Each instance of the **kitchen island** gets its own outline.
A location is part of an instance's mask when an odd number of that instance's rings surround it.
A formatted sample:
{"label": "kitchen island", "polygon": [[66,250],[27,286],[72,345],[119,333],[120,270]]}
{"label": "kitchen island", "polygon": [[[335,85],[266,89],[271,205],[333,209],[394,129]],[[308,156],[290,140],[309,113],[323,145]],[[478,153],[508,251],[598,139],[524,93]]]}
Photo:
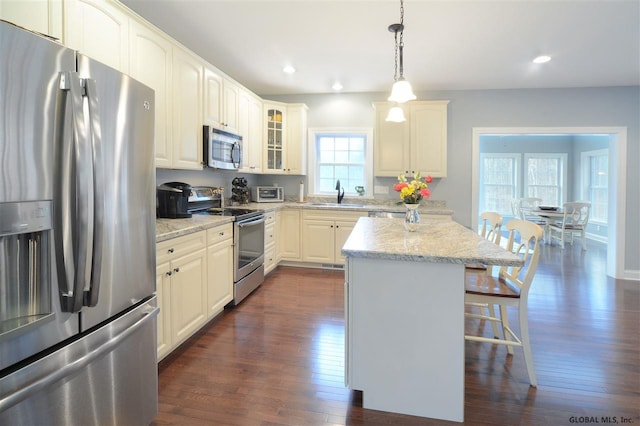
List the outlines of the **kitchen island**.
{"label": "kitchen island", "polygon": [[522,259],[482,238],[472,231],[453,221],[423,221],[416,232],[405,232],[402,219],[361,217],[341,250],[346,259],[345,278],[345,381],[349,388],[363,391],[363,407],[372,409],[463,422],[464,416],[464,265],[471,263],[490,263],[496,265],[522,265]]}

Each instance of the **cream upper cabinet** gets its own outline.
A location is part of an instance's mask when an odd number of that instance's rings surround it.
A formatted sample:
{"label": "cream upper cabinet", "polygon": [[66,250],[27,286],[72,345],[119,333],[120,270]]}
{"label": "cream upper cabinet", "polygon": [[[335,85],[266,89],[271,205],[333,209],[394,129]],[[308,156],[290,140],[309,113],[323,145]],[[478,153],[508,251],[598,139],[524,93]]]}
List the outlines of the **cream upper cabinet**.
{"label": "cream upper cabinet", "polygon": [[262,103],[260,99],[247,90],[240,89],[239,95],[238,118],[238,132],[243,138],[243,147],[241,171],[248,173],[260,173],[262,169]]}
{"label": "cream upper cabinet", "polygon": [[239,94],[240,90],[239,86],[234,83],[230,80],[225,78],[223,81],[223,90],[224,120],[223,124],[226,129],[234,133],[238,133],[239,122],[238,124],[239,114],[238,110],[239,106]]}
{"label": "cream upper cabinet", "polygon": [[63,32],[63,4],[62,0],[47,0],[35,1],[13,0],[0,0],[0,19],[8,21],[33,31],[48,35],[62,40]]}
{"label": "cream upper cabinet", "polygon": [[235,133],[239,133],[239,86],[234,83],[212,67],[206,66],[204,73],[204,123]]}
{"label": "cream upper cabinet", "polygon": [[447,171],[447,109],[448,101],[420,101],[407,103],[403,107],[407,121],[403,123],[386,122],[385,118],[392,104],[387,102],[374,103],[375,115],[374,166],[375,176],[387,176],[394,177],[400,174],[412,175],[418,172],[423,176],[430,175],[434,177],[446,177]]}
{"label": "cream upper cabinet", "polygon": [[307,106],[303,104],[287,104],[269,101],[263,104],[265,121],[264,125],[263,156],[263,173],[275,173],[301,175],[306,174],[306,144],[307,122]]}
{"label": "cream upper cabinet", "polygon": [[172,88],[173,123],[172,136],[172,155],[171,168],[202,170],[203,157],[202,104],[202,97],[204,65],[199,58],[189,52],[174,45],[173,51]]}
{"label": "cream upper cabinet", "polygon": [[263,147],[263,173],[280,173],[284,172],[285,126],[286,104],[276,103],[272,102],[268,103],[264,102],[263,107],[265,120],[263,124],[264,128]]}
{"label": "cream upper cabinet", "polygon": [[162,33],[142,23],[137,22],[132,19],[130,29],[130,75],[151,88],[155,91],[155,145],[156,167],[167,168],[172,167],[172,51],[173,47],[169,39],[165,38]]}
{"label": "cream upper cabinet", "polygon": [[115,1],[97,0],[64,0],[65,9],[64,32],[63,40],[65,45],[124,73],[129,73],[129,14],[128,10]]}
{"label": "cream upper cabinet", "polygon": [[307,136],[307,115],[308,107],[304,104],[289,104],[287,107],[287,117],[286,130],[287,134],[286,141],[286,167],[285,172],[289,174],[302,175],[306,175],[306,158]]}

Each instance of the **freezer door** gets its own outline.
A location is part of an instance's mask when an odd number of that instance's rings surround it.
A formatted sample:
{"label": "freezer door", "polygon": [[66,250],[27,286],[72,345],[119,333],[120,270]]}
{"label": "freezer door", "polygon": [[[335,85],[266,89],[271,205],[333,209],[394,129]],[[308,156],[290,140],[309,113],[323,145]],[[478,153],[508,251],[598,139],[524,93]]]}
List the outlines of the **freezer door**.
{"label": "freezer door", "polygon": [[96,211],[96,224],[102,228],[95,230],[93,246],[94,255],[93,266],[101,268],[98,281],[92,277],[90,287],[85,290],[84,302],[86,306],[81,313],[83,331],[94,326],[155,292],[155,174],[154,151],[154,94],[153,90],[124,74],[85,56],[78,54],[78,73],[88,89],[85,108],[92,124],[91,129],[99,131],[99,138],[93,137],[96,187],[94,191]]}
{"label": "freezer door", "polygon": [[[0,344],[0,377],[6,368],[78,333],[78,315],[62,312],[53,252],[54,238],[50,230],[37,235],[24,233],[30,230],[29,220],[49,216],[53,197],[55,156],[59,134],[64,133],[62,92],[59,88],[61,72],[75,70],[75,53],[59,44],[4,22],[0,22],[0,206],[3,231],[0,231]],[[29,273],[34,258],[33,247],[38,247],[39,264],[52,266]],[[26,293],[31,298],[28,306],[16,307],[24,302]],[[24,316],[28,316],[38,321],[26,321]]]}
{"label": "freezer door", "polygon": [[37,360],[10,375],[0,378],[0,424],[5,425],[141,425],[148,425],[158,413],[157,396],[156,333],[155,318],[158,312],[155,296],[118,318],[88,333],[80,339]]}

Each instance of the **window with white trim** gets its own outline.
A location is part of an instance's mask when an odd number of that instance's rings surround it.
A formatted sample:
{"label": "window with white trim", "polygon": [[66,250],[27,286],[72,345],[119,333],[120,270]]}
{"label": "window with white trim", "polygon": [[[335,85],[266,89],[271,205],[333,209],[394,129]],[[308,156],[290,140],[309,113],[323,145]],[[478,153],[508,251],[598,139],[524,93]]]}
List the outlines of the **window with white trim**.
{"label": "window with white trim", "polygon": [[605,224],[608,222],[608,149],[581,152],[582,193],[583,199],[591,202],[591,207],[589,219],[590,222]]}
{"label": "window with white trim", "polygon": [[543,200],[541,205],[560,206],[567,199],[566,195],[567,177],[567,167],[568,155],[565,153],[526,153],[524,156],[524,197],[537,197]]}
{"label": "window with white trim", "polygon": [[493,211],[505,215],[511,215],[511,201],[519,196],[520,191],[518,185],[519,182],[520,154],[510,153],[484,153],[480,155],[480,174],[479,178],[480,184],[479,198],[480,204],[480,211]]}
{"label": "window with white trim", "polygon": [[347,195],[357,195],[355,186],[364,186],[366,195],[373,196],[372,155],[372,146],[373,132],[369,129],[341,129],[337,130],[325,129],[309,129],[309,139],[312,144],[310,151],[310,169],[313,173],[309,180],[309,193],[320,195],[336,195],[336,182],[339,180]]}

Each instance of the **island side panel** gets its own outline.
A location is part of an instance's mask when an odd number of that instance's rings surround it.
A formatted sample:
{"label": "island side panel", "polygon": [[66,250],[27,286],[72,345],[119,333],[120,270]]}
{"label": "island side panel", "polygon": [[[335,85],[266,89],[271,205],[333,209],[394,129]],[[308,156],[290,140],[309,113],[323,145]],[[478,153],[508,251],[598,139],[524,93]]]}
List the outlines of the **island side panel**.
{"label": "island side panel", "polygon": [[421,262],[349,257],[346,272],[346,335],[347,339],[346,380],[350,388],[363,391],[363,407],[373,409],[461,422],[464,418],[464,270],[463,264]]}

